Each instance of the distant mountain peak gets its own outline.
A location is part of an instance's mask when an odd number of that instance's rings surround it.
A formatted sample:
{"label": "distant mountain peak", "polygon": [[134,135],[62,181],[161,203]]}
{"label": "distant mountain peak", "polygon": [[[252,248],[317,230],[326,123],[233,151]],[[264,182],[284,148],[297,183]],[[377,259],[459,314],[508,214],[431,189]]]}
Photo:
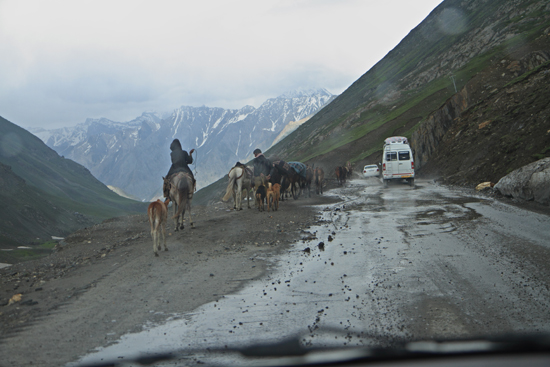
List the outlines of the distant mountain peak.
{"label": "distant mountain peak", "polygon": [[331,96],[333,95],[324,88],[300,88],[294,90],[288,91],[278,97],[281,98],[297,98],[313,96],[326,95]]}

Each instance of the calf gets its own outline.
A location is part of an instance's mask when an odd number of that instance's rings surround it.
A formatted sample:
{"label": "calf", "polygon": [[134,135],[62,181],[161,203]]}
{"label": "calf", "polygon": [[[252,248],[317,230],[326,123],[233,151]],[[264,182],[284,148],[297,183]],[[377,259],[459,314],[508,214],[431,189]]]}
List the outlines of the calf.
{"label": "calf", "polygon": [[278,210],[279,205],[280,193],[280,185],[278,184],[274,184],[272,188],[273,196],[273,204],[274,210]]}
{"label": "calf", "polygon": [[161,249],[159,229],[161,231],[164,244],[164,250],[168,251],[166,244],[166,240],[165,236],[166,232],[166,228],[165,227],[167,219],[167,208],[170,200],[169,198],[163,203],[159,198],[157,201],[150,203],[147,211],[149,220],[151,227],[151,233],[153,241],[153,248],[155,256],[159,256],[157,251]]}

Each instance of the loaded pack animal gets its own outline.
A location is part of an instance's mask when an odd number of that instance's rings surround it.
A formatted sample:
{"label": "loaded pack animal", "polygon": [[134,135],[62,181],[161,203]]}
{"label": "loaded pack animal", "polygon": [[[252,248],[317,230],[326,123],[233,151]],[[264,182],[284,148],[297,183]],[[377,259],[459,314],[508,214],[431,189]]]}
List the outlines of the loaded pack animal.
{"label": "loaded pack animal", "polygon": [[253,181],[253,173],[249,168],[239,162],[231,169],[228,174],[229,180],[227,187],[225,196],[221,199],[226,202],[232,195],[234,199],[234,210],[242,210],[242,196],[243,190],[246,190],[246,197],[249,210],[250,208],[250,202],[252,198],[252,191],[254,186]]}
{"label": "loaded pack animal", "polygon": [[170,199],[168,198],[163,202],[159,199],[156,201],[149,204],[147,212],[151,228],[151,234],[153,241],[153,249],[155,256],[159,256],[158,253],[161,249],[160,235],[162,234],[162,238],[164,245],[164,250],[168,251],[166,244],[166,226],[168,209],[167,209]]}
{"label": "loaded pack animal", "polygon": [[318,194],[322,194],[323,192],[323,188],[324,172],[322,168],[319,167],[314,170],[314,181],[316,189],[316,193]]}
{"label": "loaded pack animal", "polygon": [[307,165],[304,164],[300,162],[289,162],[288,163],[294,170],[297,174],[298,176],[298,180],[299,194],[297,195],[301,195],[303,190],[306,188],[307,174]]}
{"label": "loaded pack animal", "polygon": [[189,221],[192,228],[194,228],[194,224],[191,215],[191,205],[194,189],[194,184],[192,176],[185,172],[179,172],[168,177],[163,177],[164,184],[163,185],[163,190],[164,196],[170,199],[174,204],[174,216],[172,217],[175,221],[175,230],[184,229],[184,224],[183,226],[185,212],[188,211],[189,215]]}
{"label": "loaded pack animal", "polygon": [[257,205],[259,211],[264,211],[264,202],[266,198],[267,194],[267,191],[265,185],[261,185],[257,187],[255,196]]}
{"label": "loaded pack animal", "polygon": [[290,189],[290,184],[289,180],[282,176],[277,169],[273,169],[273,166],[272,169],[269,176],[270,176],[269,182],[273,184],[279,184],[280,186],[280,200],[284,202],[286,191],[289,187]]}
{"label": "loaded pack animal", "polygon": [[[287,162],[281,161],[273,161],[273,167],[270,176],[274,176],[273,175],[276,170],[282,178],[282,180],[286,180],[291,189],[291,193],[294,199],[298,199],[299,193],[300,176],[296,172]],[[281,184],[283,187],[287,183]],[[296,189],[298,184],[298,190]]]}
{"label": "loaded pack animal", "polygon": [[340,167],[336,167],[335,172],[337,180],[338,185],[342,185],[346,183],[347,174],[348,172],[347,168],[343,166],[338,166]]}

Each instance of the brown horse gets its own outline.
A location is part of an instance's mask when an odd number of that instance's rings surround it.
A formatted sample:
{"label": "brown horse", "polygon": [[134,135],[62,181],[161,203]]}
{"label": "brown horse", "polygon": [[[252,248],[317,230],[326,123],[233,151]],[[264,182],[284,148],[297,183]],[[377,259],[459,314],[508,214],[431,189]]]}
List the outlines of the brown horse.
{"label": "brown horse", "polygon": [[314,181],[316,188],[316,193],[318,194],[322,194],[323,192],[323,188],[324,172],[322,168],[319,167],[314,170]]}
{"label": "brown horse", "polygon": [[306,169],[306,177],[304,180],[304,189],[308,189],[307,190],[308,197],[311,197],[311,184],[314,178],[314,170],[313,166],[309,166],[309,164]]}
{"label": "brown horse", "polygon": [[153,241],[153,248],[155,256],[159,256],[158,252],[161,248],[159,229],[161,232],[165,251],[168,251],[166,244],[166,235],[167,209],[170,199],[168,198],[163,202],[158,200],[149,204],[147,212],[149,220],[151,227],[151,233]]}
{"label": "brown horse", "polygon": [[[185,211],[187,210],[189,214],[189,219],[191,227],[194,228],[194,224],[191,215],[191,204],[193,196],[194,186],[193,178],[190,174],[183,172],[179,172],[167,178],[164,178],[163,190],[164,196],[174,202],[174,216],[172,217],[175,221],[175,230],[184,229],[184,224],[183,226]],[[180,222],[180,216],[181,218],[181,225]]]}
{"label": "brown horse", "polygon": [[348,171],[346,167],[342,166],[338,166],[340,167],[336,167],[335,172],[338,184],[338,185],[342,185],[346,183],[346,179]]}
{"label": "brown horse", "polygon": [[300,188],[300,176],[287,162],[281,161],[273,161],[273,167],[269,176],[274,177],[278,173],[281,177],[281,181],[280,181],[282,188],[287,187],[287,183],[289,185],[292,195],[294,199],[298,199]]}

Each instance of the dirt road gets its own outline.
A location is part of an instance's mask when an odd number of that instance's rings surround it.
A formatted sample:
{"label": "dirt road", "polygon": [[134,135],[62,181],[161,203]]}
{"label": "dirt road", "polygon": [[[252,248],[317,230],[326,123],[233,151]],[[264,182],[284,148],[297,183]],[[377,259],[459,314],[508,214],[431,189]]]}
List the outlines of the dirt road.
{"label": "dirt road", "polygon": [[[93,349],[118,343],[102,350],[103,356],[118,358],[120,350],[128,344],[134,352],[188,347],[196,349],[265,340],[276,340],[290,333],[307,331],[303,345],[384,345],[400,338],[464,337],[488,333],[549,330],[550,250],[547,245],[549,217],[547,207],[524,209],[473,193],[451,190],[419,179],[415,188],[394,186],[384,190],[376,180],[355,180],[329,194],[285,202],[277,213],[259,213],[254,209],[235,212],[222,205],[193,209],[197,229],[171,234],[168,244],[170,250],[155,258],[145,216],[115,219],[72,235],[62,250],[41,261],[0,270],[2,301],[17,293],[23,294],[21,302],[0,308],[2,327],[0,359],[12,365],[56,366],[79,360],[83,355],[98,356]],[[180,365],[221,362],[205,353],[197,356],[184,356]],[[340,328],[344,335],[333,336],[329,331]],[[362,331],[378,335],[375,341]]]}
{"label": "dirt road", "polygon": [[[293,336],[305,347],[396,346],[401,340],[429,340],[435,338],[469,338],[506,333],[530,333],[550,330],[550,283],[550,248],[547,242],[550,217],[465,190],[451,189],[420,179],[414,188],[404,184],[392,184],[385,190],[377,180],[352,180],[343,188],[333,190],[326,195],[339,195],[340,201],[321,210],[320,221],[310,228],[311,235],[276,256],[277,261],[266,274],[238,291],[202,306],[176,320],[149,327],[139,333],[126,335],[116,344],[88,355],[80,362],[91,363],[126,360],[143,354],[152,355],[167,352],[175,359],[159,365],[194,365],[200,362],[209,365],[226,366],[264,364],[265,360],[245,359],[224,349],[245,348],[258,343],[272,344]],[[223,348],[225,354],[208,352]]]}
{"label": "dirt road", "polygon": [[[309,206],[334,202],[334,198],[315,196],[282,202],[278,212],[259,212],[255,209],[229,210],[230,204],[222,203],[209,207],[194,207],[192,211],[196,228],[175,232],[169,225],[168,250],[155,259],[146,215],[117,218],[77,232],[65,239],[66,245],[49,257],[36,261],[14,265],[0,270],[0,359],[3,365],[59,366],[76,359],[94,348],[108,344],[126,333],[141,330],[143,325],[164,321],[172,315],[189,312],[201,305],[238,290],[248,281],[264,274],[270,266],[269,258],[285,250],[289,244],[307,235],[307,228],[314,223],[317,212]],[[8,306],[8,299],[17,294],[21,294],[21,301]]]}

